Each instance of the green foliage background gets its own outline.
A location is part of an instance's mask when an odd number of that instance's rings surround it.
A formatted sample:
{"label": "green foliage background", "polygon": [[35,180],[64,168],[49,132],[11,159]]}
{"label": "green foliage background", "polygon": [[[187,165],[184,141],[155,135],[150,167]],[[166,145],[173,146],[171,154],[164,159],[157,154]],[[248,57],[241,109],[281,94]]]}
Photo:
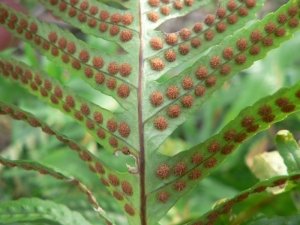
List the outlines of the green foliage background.
{"label": "green foliage background", "polygon": [[[189,120],[179,127],[160,148],[166,154],[174,154],[198,143],[217,133],[221,128],[238,114],[240,110],[252,104],[262,97],[273,93],[281,87],[294,85],[300,75],[300,60],[299,49],[293,46],[300,46],[300,35],[298,31],[293,39],[283,44],[279,49],[271,51],[267,57],[233,78],[217,91],[213,95],[198,112],[191,116]],[[266,151],[271,151],[275,149],[274,140],[277,131],[284,129],[290,130],[296,138],[300,138],[299,128],[300,122],[300,115],[296,113],[286,120],[271,126],[269,130],[261,133],[248,141],[237,151],[228,158],[217,170],[181,199],[168,213],[161,222],[165,224],[178,224],[178,221],[187,221],[197,215],[204,213],[210,209],[214,203],[220,199],[232,197],[257,182],[257,178],[252,174],[246,163],[251,161],[254,155]],[[45,135],[39,129],[35,129],[23,123],[11,120],[6,116],[0,116],[0,151],[3,156],[11,155],[16,159],[34,159],[51,164],[63,169],[76,176],[91,189],[101,204],[116,221],[123,224],[127,221],[120,210],[117,203],[99,182],[97,177],[89,171],[82,161],[68,152],[65,147],[56,138]],[[94,224],[97,224],[98,216],[94,214],[88,201],[74,187],[50,177],[40,175],[36,172],[0,167],[0,202],[26,197],[34,196],[44,199],[51,199],[58,203],[63,203],[73,210],[79,211]],[[134,160],[128,156],[119,155],[118,159],[101,149],[84,130],[68,117],[48,106],[13,83],[1,77],[0,100],[15,104],[24,109],[38,115],[51,125],[55,123],[59,130],[89,147],[96,155],[100,152],[105,161],[112,161],[112,166],[121,171],[127,171],[125,164],[134,164]],[[28,64],[42,69],[55,76],[63,84],[71,87],[77,93],[95,103],[100,103],[111,110],[118,111],[116,102],[111,98],[93,90],[78,77],[72,76],[40,55],[26,43],[20,43],[17,49],[10,49],[0,53],[0,56],[9,58],[12,56]],[[274,195],[265,192],[252,197],[242,202],[238,207],[244,211],[236,215],[241,221],[265,215],[270,216],[287,216],[298,213],[300,208],[300,187],[289,193]],[[92,47],[104,50],[108,53],[119,51],[118,46],[95,38],[91,36],[84,36],[75,29],[74,34],[83,39]],[[25,1],[28,8],[35,10],[37,6],[33,1]]]}

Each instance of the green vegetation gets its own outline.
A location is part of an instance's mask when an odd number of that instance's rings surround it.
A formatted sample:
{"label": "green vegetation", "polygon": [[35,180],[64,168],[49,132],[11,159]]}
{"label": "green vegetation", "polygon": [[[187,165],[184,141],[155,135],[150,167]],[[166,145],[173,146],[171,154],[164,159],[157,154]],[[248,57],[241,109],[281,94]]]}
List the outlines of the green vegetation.
{"label": "green vegetation", "polygon": [[[28,16],[0,3],[0,25],[24,42],[2,52],[0,60],[0,112],[4,129],[0,129],[4,133],[11,131],[9,144],[1,142],[1,175],[0,224],[134,224],[138,225],[171,224],[274,224],[298,223],[300,163],[299,147],[292,134],[298,136],[300,102],[299,63],[299,36],[300,0],[291,0],[260,20],[255,20],[256,14],[263,6],[264,0],[222,0],[213,14],[208,14],[202,23],[198,23],[168,34],[154,29],[169,19],[184,16],[197,9],[215,5],[209,1],[199,0],[151,0],[147,2],[87,0],[39,0],[57,19],[48,23],[36,18],[32,10]],[[28,1],[27,9],[34,8],[34,1]]]}

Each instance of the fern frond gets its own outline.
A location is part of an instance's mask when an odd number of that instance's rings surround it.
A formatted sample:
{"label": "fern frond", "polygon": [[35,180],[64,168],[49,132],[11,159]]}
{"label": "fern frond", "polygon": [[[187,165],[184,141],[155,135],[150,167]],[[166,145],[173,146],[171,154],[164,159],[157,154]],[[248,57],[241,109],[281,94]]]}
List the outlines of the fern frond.
{"label": "fern frond", "polygon": [[[58,140],[68,145],[70,149],[76,151],[81,159],[88,164],[90,171],[94,173],[99,177],[101,182],[111,193],[119,202],[118,202],[125,212],[129,209],[137,216],[131,218],[136,220],[138,217],[134,211],[138,210],[139,206],[139,199],[135,196],[139,196],[139,190],[131,185],[139,182],[139,177],[133,176],[129,173],[119,173],[111,168],[105,163],[82,146],[60,134],[45,123],[34,116],[32,114],[20,109],[17,107],[4,103],[0,101],[0,114],[5,114],[17,120],[21,120],[28,123],[34,127],[40,127],[46,133],[52,135],[56,135]],[[126,154],[130,154],[130,152],[125,152]]]}
{"label": "fern frond", "polygon": [[68,182],[74,185],[79,189],[81,193],[83,193],[87,196],[88,200],[92,206],[98,213],[100,217],[106,221],[111,221],[111,220],[107,218],[107,216],[105,212],[99,205],[96,199],[93,195],[91,191],[82,183],[78,180],[67,174],[66,172],[60,171],[56,168],[52,167],[52,166],[39,163],[34,161],[28,160],[12,160],[6,159],[0,156],[0,163],[6,166],[13,167],[17,167],[30,171],[36,171],[43,175],[49,175],[59,180],[63,180]]}
{"label": "fern frond", "polygon": [[287,185],[286,183],[293,183],[299,185],[298,179],[299,181],[300,177],[300,172],[295,172],[288,175],[277,176],[270,179],[264,180],[259,182],[250,188],[244,191],[243,191],[234,197],[227,200],[220,204],[219,204],[210,211],[206,213],[199,218],[195,220],[188,223],[186,224],[190,225],[199,224],[215,223],[220,215],[229,213],[231,210],[233,206],[238,205],[238,204],[252,195],[263,192],[264,191],[268,188],[271,188],[281,186],[286,184]]}
{"label": "fern frond", "polygon": [[[7,115],[16,120],[20,120],[27,123],[33,127],[40,127],[43,132],[50,135],[55,135],[58,140],[63,143],[67,145],[72,150],[78,153],[78,156],[87,164],[91,171],[96,173],[100,177],[107,171],[110,173],[117,173],[113,169],[106,165],[102,160],[95,156],[87,149],[83,146],[70,139],[64,135],[61,134],[50,126],[41,120],[36,118],[34,115],[19,108],[15,106],[0,101],[0,114]],[[98,170],[94,168],[100,168]]]}
{"label": "fern frond", "polygon": [[[12,59],[13,60],[4,60],[0,61],[0,72],[4,77],[8,77],[12,81],[16,82],[21,86],[26,89],[32,94],[38,97],[42,100],[46,102],[51,106],[70,116],[75,119],[75,121],[84,126],[87,131],[94,137],[97,142],[104,146],[106,150],[114,153],[117,148],[122,149],[126,148],[128,152],[136,153],[137,145],[132,137],[133,136],[130,129],[123,114],[114,114],[76,95],[73,91],[62,85],[55,79],[43,72]],[[116,131],[118,127],[119,123],[119,128],[117,132]]]}
{"label": "fern frond", "polygon": [[75,27],[77,27],[86,33],[98,37],[117,43],[128,52],[132,52],[132,48],[136,48],[136,42],[139,41],[139,35],[138,4],[132,4],[130,9],[124,10],[114,8],[95,0],[91,0],[87,1],[81,0],[74,4],[73,1],[67,0],[62,0],[53,2],[44,0],[38,0],[45,5],[45,7],[54,12],[54,14]]}
{"label": "fern frond", "polygon": [[142,20],[145,21],[145,26],[149,29],[153,29],[157,27],[164,22],[169,19],[186,15],[194,10],[198,9],[202,6],[206,5],[210,1],[206,0],[183,0],[185,1],[177,0],[166,0],[158,1],[154,0],[150,0],[144,5],[142,13]]}
{"label": "fern frond", "polygon": [[[161,153],[151,154],[151,158],[155,158],[154,163],[151,168],[147,168],[148,172],[156,176],[156,180],[151,180],[147,185],[148,200],[151,202],[156,201],[162,193],[168,193],[168,197],[166,202],[161,201],[162,204],[154,210],[149,208],[148,215],[159,214],[163,215],[180,197],[196,185],[199,181],[203,179],[215,168],[219,165],[235,150],[246,140],[263,130],[268,129],[270,125],[287,117],[290,113],[294,113],[300,111],[300,82],[290,88],[285,88],[280,90],[273,95],[264,98],[260,100],[252,106],[246,108],[232,121],[225,126],[217,135],[213,136],[202,143],[191,148],[190,150],[184,151],[172,157],[163,156]],[[164,183],[160,182],[164,179]],[[152,170],[155,166],[155,171]]]}
{"label": "fern frond", "polygon": [[[5,202],[0,204],[0,219],[2,224],[20,223],[27,222],[31,222],[31,224],[48,224],[49,222],[61,225],[92,225],[82,215],[77,212],[73,212],[64,205],[58,204],[48,200],[47,201],[36,198],[22,198],[22,199],[11,201]],[[112,224],[108,221],[107,219],[107,224]]]}
{"label": "fern frond", "polygon": [[[136,67],[131,66],[131,64],[125,56],[110,56],[96,49],[92,49],[85,43],[77,39],[69,32],[64,31],[53,24],[48,24],[41,22],[34,18],[15,11],[0,3],[1,14],[8,16],[0,16],[6,20],[0,22],[5,27],[11,32],[18,37],[32,45],[32,47],[37,48],[39,52],[58,65],[69,70],[71,74],[79,76],[93,88],[113,97],[126,109],[137,108],[132,104],[133,100],[136,95],[138,71]],[[17,22],[10,18],[16,17]]]}
{"label": "fern frond", "polygon": [[[300,29],[299,23],[294,24],[295,20],[294,16],[299,15],[298,10],[296,14],[289,13],[298,3],[291,1],[279,9],[274,14],[270,14],[261,21],[258,21],[248,28],[242,30],[233,36],[227,38],[219,45],[215,47],[205,56],[196,61],[192,66],[173,78],[162,84],[158,84],[155,82],[150,82],[145,99],[148,105],[145,111],[145,117],[146,136],[149,137],[148,142],[157,149],[160,144],[181,124],[189,117],[190,113],[194,112],[199,109],[212,93],[223,85],[225,81],[232,77],[240,71],[249,67],[256,61],[266,56],[269,51],[280,46],[281,43],[293,37],[293,33]],[[158,118],[163,118],[167,121],[171,121],[164,129],[163,134],[150,132],[148,133],[155,124]],[[163,100],[155,107],[153,107],[153,101],[146,100],[146,98],[155,99],[153,96],[160,94]],[[176,109],[177,114],[172,114],[172,107]],[[278,22],[283,14],[284,16],[284,21]]]}
{"label": "fern frond", "polygon": [[[145,54],[145,70],[147,73],[147,80],[156,80],[162,75],[166,73],[171,69],[178,66],[187,61],[194,58],[199,58],[199,56],[211,47],[216,45],[223,41],[225,36],[231,35],[244,26],[248,22],[256,17],[256,12],[262,7],[264,0],[257,1],[255,6],[248,7],[246,2],[236,3],[231,0],[222,1],[221,7],[217,11],[216,15],[209,14],[205,19],[203,23],[197,22],[192,29],[185,28],[177,33],[165,34],[156,31],[148,32],[147,41],[148,46],[146,46],[148,50]],[[165,67],[161,70],[155,70],[154,59],[160,59],[163,63]],[[235,4],[229,8],[229,3]]]}

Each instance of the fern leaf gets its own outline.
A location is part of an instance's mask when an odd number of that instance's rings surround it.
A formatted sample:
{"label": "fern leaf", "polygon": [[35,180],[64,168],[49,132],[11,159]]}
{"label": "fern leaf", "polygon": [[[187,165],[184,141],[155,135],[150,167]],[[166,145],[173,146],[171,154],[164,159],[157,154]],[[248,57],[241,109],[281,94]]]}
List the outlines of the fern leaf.
{"label": "fern leaf", "polygon": [[267,217],[263,217],[256,219],[249,223],[247,224],[250,225],[263,225],[268,224],[277,225],[294,224],[299,224],[300,222],[300,215],[298,214],[290,216],[282,217],[284,216],[277,216],[269,218]]}
{"label": "fern leaf", "polygon": [[109,56],[98,50],[92,49],[85,43],[74,37],[71,33],[64,31],[53,24],[49,25],[41,22],[34,18],[15,11],[0,3],[0,10],[10,15],[15,15],[17,18],[17,22],[13,23],[8,17],[3,21],[2,26],[6,27],[11,32],[18,37],[32,45],[32,47],[37,48],[41,54],[45,55],[50,60],[67,69],[73,74],[79,76],[95,89],[113,97],[126,109],[134,107],[133,103],[133,98],[136,94],[137,82],[137,68],[132,67],[128,60],[124,57]]}
{"label": "fern leaf", "polygon": [[203,224],[208,223],[215,223],[218,218],[220,215],[229,213],[231,209],[234,205],[238,204],[249,197],[250,196],[254,194],[260,193],[266,190],[266,188],[271,187],[276,187],[284,185],[287,182],[296,183],[300,178],[300,171],[289,174],[290,175],[277,176],[270,179],[264,180],[259,182],[252,187],[240,193],[234,197],[227,200],[221,204],[217,205],[214,209],[206,213],[199,218],[194,221],[187,223],[189,225],[197,224],[197,223],[201,224],[201,221]]}
{"label": "fern leaf", "polygon": [[[115,115],[108,111],[78,96],[71,90],[63,86],[55,79],[45,73],[15,60],[4,61],[3,59],[0,67],[2,75],[9,78],[28,90],[32,94],[38,97],[53,107],[59,109],[64,113],[72,117],[79,123],[84,126],[87,131],[101,144],[110,152],[115,152],[115,148],[126,149],[132,153],[136,152],[138,144],[134,139],[132,134],[137,131],[130,129],[126,122],[126,111],[123,116],[122,114]],[[117,130],[119,123],[119,129]]]}
{"label": "fern leaf", "polygon": [[142,9],[143,9],[142,14],[142,20],[145,21],[145,26],[149,29],[153,29],[157,27],[162,23],[169,19],[177,17],[183,16],[205,5],[210,1],[206,0],[197,1],[189,0],[181,1],[177,0],[173,1],[167,0],[163,0],[162,2],[153,0],[149,0],[144,6]]}
{"label": "fern leaf", "polygon": [[[14,119],[18,120],[22,120],[28,123],[34,127],[41,127],[43,131],[51,135],[56,135],[58,140],[68,145],[72,150],[76,151],[81,159],[88,164],[90,171],[96,174],[100,179],[102,184],[108,188],[111,193],[119,202],[118,202],[124,211],[132,216],[130,220],[135,222],[139,219],[137,213],[135,213],[139,208],[139,190],[131,185],[132,184],[139,182],[139,177],[138,177],[128,173],[118,173],[112,169],[103,162],[99,158],[95,156],[91,153],[85,148],[61,135],[50,127],[47,124],[36,118],[31,114],[14,106],[4,103],[0,101],[0,114],[5,114],[10,116]],[[90,191],[86,190],[84,193],[90,194]],[[130,154],[130,152],[126,152],[123,154]],[[124,148],[123,151],[127,151]],[[133,171],[130,172],[134,173]]]}
{"label": "fern leaf", "polygon": [[[293,36],[293,32],[299,30],[299,26],[293,27],[294,18],[288,15],[289,9],[295,6],[296,2],[290,1],[273,14],[269,14],[266,18],[253,24],[251,27],[242,30],[233,36],[227,38],[219,45],[213,48],[206,56],[199,59],[194,65],[168,81],[162,84],[158,84],[155,82],[149,82],[149,87],[145,99],[148,104],[144,113],[146,133],[145,134],[148,138],[147,142],[152,146],[152,151],[158,147],[175,129],[179,125],[185,121],[191,113],[199,109],[202,105],[212,93],[223,85],[226,80],[233,76],[238,72],[251,66],[254,62],[266,56],[267,52],[277,47],[283,42],[289,39]],[[159,118],[163,118],[169,125],[163,129],[163,134],[160,132],[152,132],[153,127]],[[153,100],[149,102],[146,98],[154,99],[159,94],[163,100],[154,108]],[[228,59],[224,58],[225,52],[231,48],[233,55]],[[280,24],[278,21],[281,15],[286,16],[286,20]]]}
{"label": "fern leaf", "polygon": [[44,0],[38,0],[45,5],[45,7],[54,12],[54,14],[75,27],[77,27],[86,33],[120,44],[127,52],[132,52],[132,49],[136,49],[136,44],[139,39],[138,4],[132,4],[130,9],[124,10],[117,9],[106,5],[95,0],[83,1],[78,1],[74,5],[71,0],[63,1],[56,1],[55,3]]}
{"label": "fern leaf", "polygon": [[[61,134],[57,131],[41,120],[36,118],[34,115],[19,108],[15,106],[0,101],[0,114],[7,115],[16,120],[21,120],[27,123],[33,127],[40,127],[43,132],[50,135],[55,135],[58,140],[63,143],[69,146],[70,149],[75,151],[82,160],[87,163],[91,171],[97,171],[100,175],[105,173],[102,171],[107,171],[111,173],[115,173],[116,172],[100,159],[92,154],[88,149],[65,136]],[[94,167],[98,167],[102,170],[95,170]]]}
{"label": "fern leaf", "polygon": [[28,222],[39,222],[44,224],[50,221],[56,224],[65,225],[92,225],[82,215],[77,212],[73,212],[64,205],[58,204],[48,200],[47,201],[36,198],[23,198],[18,200],[5,202],[0,204],[0,216],[1,224],[6,224]]}
{"label": "fern leaf", "polygon": [[[94,209],[98,212],[99,216],[105,220],[106,221],[110,221],[107,217],[105,212],[99,205],[96,199],[88,188],[78,180],[67,174],[66,172],[60,171],[56,168],[51,167],[51,166],[35,162],[36,161],[24,160],[9,160],[4,158],[0,156],[0,163],[6,166],[13,167],[19,167],[25,170],[31,171],[30,170],[39,172],[41,174],[45,175],[49,175],[59,180],[63,180],[68,182],[76,186],[82,193],[86,194],[87,197],[90,203]],[[1,205],[0,203],[0,207],[1,209]]]}
{"label": "fern leaf", "polygon": [[299,171],[300,169],[300,151],[299,147],[297,143],[294,139],[293,135],[289,132],[285,130],[283,130],[278,132],[275,141],[276,139],[276,145],[278,149],[278,151],[282,157],[287,168],[289,173]]}
{"label": "fern leaf", "polygon": [[[223,41],[224,35],[228,36],[234,33],[245,25],[249,21],[255,18],[257,11],[262,7],[264,0],[257,1],[256,6],[247,7],[246,1],[238,4],[230,0],[223,1],[221,6],[217,11],[216,15],[209,14],[205,19],[203,24],[199,22],[195,24],[192,30],[185,28],[178,32],[178,33],[164,34],[160,32],[154,31],[147,36],[148,50],[145,54],[145,71],[147,71],[147,80],[155,80],[173,68],[193,58],[199,58],[199,56],[211,47],[218,44]],[[153,62],[155,58],[156,60],[160,59],[163,63],[165,67],[159,71],[155,70]],[[231,6],[230,3],[235,5]]]}
{"label": "fern leaf", "polygon": [[[167,193],[168,198],[165,202],[161,200],[161,205],[155,209],[150,208],[148,212],[149,218],[154,215],[161,216],[184,194],[190,190],[196,184],[205,177],[215,168],[219,165],[243,142],[262,130],[268,129],[270,125],[285,118],[288,114],[300,111],[300,82],[290,88],[281,89],[273,95],[262,99],[250,107],[245,108],[237,117],[223,128],[220,133],[210,138],[204,142],[191,148],[191,149],[178,154],[173,157],[169,157],[159,154],[151,154],[151,158],[155,159],[150,168],[147,168],[148,172],[156,176],[156,180],[151,180],[147,185],[148,200],[152,203],[158,199],[160,195]],[[164,183],[160,182],[164,179]],[[156,168],[153,172],[153,167]]]}

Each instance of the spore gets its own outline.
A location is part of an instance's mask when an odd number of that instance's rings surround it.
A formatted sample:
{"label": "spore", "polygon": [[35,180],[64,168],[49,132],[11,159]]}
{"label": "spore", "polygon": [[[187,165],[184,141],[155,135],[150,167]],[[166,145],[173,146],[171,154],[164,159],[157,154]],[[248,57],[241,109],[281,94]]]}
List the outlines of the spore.
{"label": "spore", "polygon": [[170,194],[168,192],[164,191],[162,192],[160,192],[157,196],[157,200],[162,203],[164,203],[162,204],[166,203],[170,196]]}
{"label": "spore", "polygon": [[224,59],[229,60],[234,56],[234,52],[233,48],[229,47],[227,47],[223,50],[222,54]]}
{"label": "spore", "polygon": [[183,7],[183,3],[181,1],[177,0],[175,0],[173,4],[173,7],[177,10],[181,10]]}
{"label": "spore", "polygon": [[124,207],[126,213],[130,215],[130,216],[134,216],[135,214],[134,210],[130,205],[126,203]]}
{"label": "spore", "polygon": [[161,105],[164,99],[162,93],[158,91],[153,92],[150,96],[150,101],[152,105],[156,107]]}
{"label": "spore", "polygon": [[169,62],[174,62],[176,59],[176,52],[174,50],[170,49],[166,51],[165,54],[165,59]]}
{"label": "spore", "polygon": [[193,38],[191,42],[191,46],[194,48],[197,48],[201,46],[202,42],[200,38]]}
{"label": "spore", "polygon": [[234,14],[231,15],[227,17],[227,22],[230,24],[234,24],[238,22],[238,17]]}
{"label": "spore", "polygon": [[200,33],[202,31],[203,27],[203,25],[199,22],[198,22],[194,24],[193,31],[196,33]]}
{"label": "spore", "polygon": [[69,42],[67,46],[67,49],[68,53],[73,54],[76,52],[76,46],[74,42]]}
{"label": "spore", "polygon": [[106,83],[106,85],[110,90],[114,90],[116,86],[116,82],[117,84],[116,79],[112,78],[109,78]]}
{"label": "spore", "polygon": [[180,162],[179,162],[175,165],[173,169],[173,173],[177,176],[181,176],[185,173],[186,173],[188,168],[186,163],[182,161]]}
{"label": "spore", "polygon": [[154,70],[160,71],[164,69],[165,65],[163,61],[159,58],[154,58],[152,59],[151,60],[151,68]]}
{"label": "spore", "polygon": [[107,129],[111,132],[115,132],[117,130],[118,126],[117,122],[115,120],[111,119],[109,119],[106,124]]}
{"label": "spore", "polygon": [[97,136],[101,139],[105,139],[106,135],[104,131],[102,129],[98,129],[97,132]]}
{"label": "spore", "polygon": [[170,99],[176,99],[178,97],[179,93],[179,89],[178,87],[173,85],[173,86],[168,87],[166,91],[166,96]]}
{"label": "spore", "polygon": [[159,50],[163,48],[163,40],[162,42],[161,38],[157,37],[155,37],[150,40],[150,44],[152,48],[152,49],[157,50]]}
{"label": "spore", "polygon": [[110,145],[110,146],[115,148],[118,147],[118,140],[116,138],[112,137],[110,137],[108,141]]}
{"label": "spore", "polygon": [[95,77],[95,80],[97,84],[103,84],[105,80],[105,78],[103,74],[101,73],[97,73]]}
{"label": "spore", "polygon": [[100,20],[104,21],[108,19],[110,16],[109,12],[106,11],[106,10],[102,10],[104,11],[101,11],[99,16]]}
{"label": "spore", "polygon": [[147,15],[149,20],[153,22],[159,21],[157,20],[160,18],[158,14],[155,12],[149,12]]}
{"label": "spore", "polygon": [[205,32],[205,36],[204,34],[206,40],[209,41],[213,40],[214,36],[214,32],[211,30],[209,30]]}
{"label": "spore", "polygon": [[202,171],[200,169],[196,169],[194,170],[191,172],[190,172],[189,176],[188,176],[190,180],[196,180],[200,178],[202,174]]}
{"label": "spore", "polygon": [[125,30],[121,32],[120,39],[122,42],[126,42],[131,40],[133,36],[132,32],[129,30]]}
{"label": "spore", "polygon": [[224,33],[222,32],[226,31],[227,27],[226,23],[221,21],[222,22],[219,22],[216,26],[216,30],[220,33]]}
{"label": "spore", "polygon": [[186,108],[188,108],[192,107],[192,106],[194,102],[194,100],[193,96],[188,94],[189,95],[185,95],[181,100],[182,106]]}
{"label": "spore", "polygon": [[32,33],[36,33],[38,31],[38,27],[36,23],[35,22],[31,22],[29,28]]}
{"label": "spore", "polygon": [[236,10],[237,6],[236,2],[234,0],[230,0],[227,4],[227,9],[232,12]]}
{"label": "spore", "polygon": [[170,45],[174,45],[177,44],[178,40],[178,38],[176,34],[174,33],[170,33],[172,34],[167,34],[165,39],[166,43]]}
{"label": "spore", "polygon": [[117,92],[118,96],[122,98],[127,98],[129,96],[130,92],[130,87],[129,89],[128,85],[124,84],[122,84],[118,87]]}
{"label": "spore", "polygon": [[160,8],[160,12],[164,15],[169,15],[171,13],[171,9],[167,6],[163,6]]}
{"label": "spore", "polygon": [[232,129],[233,130],[230,130],[226,132],[225,131],[224,138],[226,141],[230,141],[234,139],[236,136],[236,131]]}
{"label": "spore", "polygon": [[107,71],[108,69],[109,74],[114,75],[118,73],[119,71],[119,67],[117,63],[115,62],[111,62],[108,66]]}
{"label": "spore", "polygon": [[180,116],[181,112],[181,110],[179,106],[177,105],[173,105],[169,107],[168,110],[168,116],[171,118],[178,118],[176,117]]}
{"label": "spore", "polygon": [[193,88],[194,84],[194,82],[192,78],[190,77],[186,77],[182,80],[181,84],[182,84],[183,89],[188,90],[192,88]]}
{"label": "spore", "polygon": [[204,22],[205,24],[209,26],[213,25],[213,24],[215,20],[215,15],[211,14],[208,14],[205,19]]}
{"label": "spore", "polygon": [[206,67],[204,66],[200,66],[195,73],[196,77],[199,79],[205,79],[208,75],[208,71]]}
{"label": "spore", "polygon": [[168,125],[168,120],[165,118],[161,116],[157,117],[154,121],[154,125],[157,129],[161,131],[166,129]]}
{"label": "spore", "polygon": [[94,74],[94,72],[90,67],[86,67],[84,70],[84,73],[87,78],[92,78]]}
{"label": "spore", "polygon": [[257,43],[262,39],[262,35],[261,31],[257,30],[254,30],[251,34],[250,38],[251,38],[252,43],[256,44]]}
{"label": "spore", "polygon": [[181,191],[185,189],[186,187],[186,182],[182,181],[178,181],[174,183],[173,188],[177,191]]}
{"label": "spore", "polygon": [[125,25],[129,25],[133,22],[133,18],[132,14],[126,13],[125,13],[122,18],[122,23]]}
{"label": "spore", "polygon": [[210,65],[212,69],[215,69],[219,67],[221,62],[221,61],[219,56],[213,56],[210,60]]}
{"label": "spore", "polygon": [[114,190],[113,195],[116,199],[120,201],[124,199],[123,198],[122,194],[116,191],[115,192]]}
{"label": "spore", "polygon": [[79,54],[79,59],[83,62],[85,63],[89,61],[90,55],[86,50],[82,50]]}
{"label": "spore", "polygon": [[113,185],[114,186],[119,186],[120,184],[119,178],[116,176],[112,174],[109,174],[108,177],[109,183]]}
{"label": "spore", "polygon": [[216,13],[217,17],[221,19],[225,18],[226,14],[226,9],[221,7],[219,8],[218,9]]}
{"label": "spore", "polygon": [[71,107],[72,108],[76,107],[75,106],[75,102],[72,96],[68,95],[66,97],[66,101],[67,105]]}
{"label": "spore", "polygon": [[217,163],[217,159],[213,157],[214,158],[209,158],[209,159],[205,161],[204,166],[206,168],[210,168],[214,167]]}
{"label": "spore", "polygon": [[199,85],[195,88],[195,92],[194,92],[197,97],[200,97],[204,95],[206,90],[204,86],[200,85]]}
{"label": "spore", "polygon": [[170,173],[170,167],[166,164],[161,164],[156,170],[156,174],[159,179],[165,179],[169,177]]}
{"label": "spore", "polygon": [[183,44],[179,46],[179,51],[181,55],[187,55],[188,54],[190,50],[190,46],[186,44]]}
{"label": "spore", "polygon": [[121,122],[118,127],[118,131],[121,136],[125,138],[127,138],[130,134],[131,130],[128,124],[124,122]]}
{"label": "spore", "polygon": [[219,151],[221,147],[221,144],[217,141],[213,141],[208,147],[208,151],[211,153],[215,153]]}
{"label": "spore", "polygon": [[122,181],[121,184],[122,189],[125,194],[129,196],[132,196],[133,194],[133,190],[131,184],[127,181]]}

